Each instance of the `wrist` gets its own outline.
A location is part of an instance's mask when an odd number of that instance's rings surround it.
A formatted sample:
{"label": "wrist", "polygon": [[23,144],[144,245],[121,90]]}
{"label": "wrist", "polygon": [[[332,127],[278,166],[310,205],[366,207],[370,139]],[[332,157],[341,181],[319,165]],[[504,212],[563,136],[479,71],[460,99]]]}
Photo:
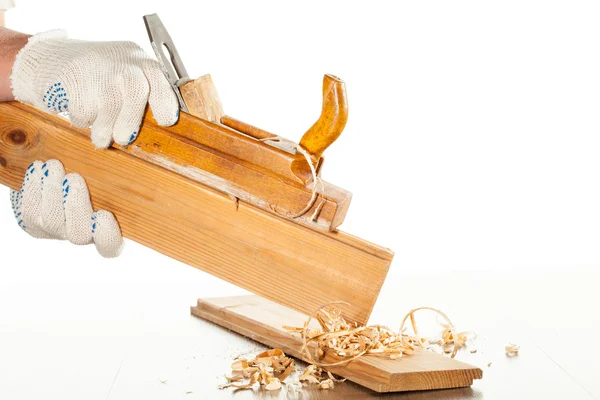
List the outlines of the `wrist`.
{"label": "wrist", "polygon": [[18,53],[25,47],[30,36],[4,28],[0,27],[0,55],[0,101],[9,101],[14,99],[10,83],[10,77],[12,70],[12,68]]}
{"label": "wrist", "polygon": [[48,64],[58,63],[62,62],[61,58],[64,54],[66,32],[61,30],[54,30],[31,36],[15,57],[10,76],[10,86],[15,100],[31,104],[39,108],[44,108],[43,100],[40,91],[41,87],[48,88],[52,79],[58,78],[48,76]]}

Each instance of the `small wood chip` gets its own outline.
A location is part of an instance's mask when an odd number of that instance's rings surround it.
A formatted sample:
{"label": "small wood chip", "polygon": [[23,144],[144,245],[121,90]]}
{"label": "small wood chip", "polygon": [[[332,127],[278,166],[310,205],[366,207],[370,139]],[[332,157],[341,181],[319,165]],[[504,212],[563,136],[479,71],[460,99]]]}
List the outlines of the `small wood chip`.
{"label": "small wood chip", "polygon": [[327,390],[332,389],[334,388],[334,384],[333,380],[329,379],[327,379],[318,384],[318,389],[323,390]]}
{"label": "small wood chip", "polygon": [[505,351],[507,356],[511,357],[518,356],[519,354],[519,352],[520,346],[510,343],[512,344],[505,346]]}
{"label": "small wood chip", "polygon": [[231,369],[234,371],[242,371],[250,367],[247,360],[245,359],[240,359],[231,364]]}
{"label": "small wood chip", "polygon": [[265,389],[269,391],[273,391],[280,390],[282,386],[281,383],[279,379],[275,378],[274,380],[265,386]]}

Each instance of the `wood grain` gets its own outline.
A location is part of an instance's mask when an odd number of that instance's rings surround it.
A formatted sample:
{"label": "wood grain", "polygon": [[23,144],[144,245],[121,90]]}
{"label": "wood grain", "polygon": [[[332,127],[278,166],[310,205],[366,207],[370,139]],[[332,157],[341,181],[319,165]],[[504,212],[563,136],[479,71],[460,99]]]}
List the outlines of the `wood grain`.
{"label": "wood grain", "polygon": [[215,86],[210,75],[208,74],[185,83],[179,87],[179,89],[190,114],[206,120],[210,122],[220,122],[221,118],[224,114],[222,104]]}
{"label": "wood grain", "polygon": [[[413,355],[397,360],[392,360],[376,356],[364,356],[345,365],[329,368],[332,372],[377,392],[395,392],[466,387],[472,385],[474,379],[481,379],[483,374],[482,370],[462,362],[431,352],[418,350]],[[294,357],[308,361],[301,353],[302,341],[299,335],[285,331],[282,326],[303,326],[308,316],[255,295],[246,296],[200,299],[197,305],[191,309],[193,315],[207,320],[260,342],[272,348],[277,348]],[[337,361],[337,359],[326,357],[325,362]],[[354,300],[351,309],[358,305]]]}
{"label": "wood grain", "polygon": [[336,141],[343,131],[347,122],[348,116],[348,105],[345,84],[341,79],[332,75],[325,75],[323,82],[323,98],[322,113],[317,121],[303,136],[299,144],[310,153],[315,160],[318,160],[329,146]]}
{"label": "wood grain", "polygon": [[82,174],[88,183],[94,207],[114,212],[126,237],[262,296],[303,312],[310,312],[325,301],[344,300],[357,305],[348,316],[350,320],[365,323],[370,315],[393,258],[393,253],[389,250],[340,232],[316,231],[243,203],[238,206],[227,196],[204,185],[193,179],[150,163],[118,149],[95,150],[84,130],[72,128],[68,121],[17,103],[1,103],[0,108],[0,183],[15,189],[19,188],[27,166],[34,160],[60,159],[68,170]]}
{"label": "wood grain", "polygon": [[[149,112],[147,114],[138,137],[133,145],[120,149],[135,156],[193,179],[202,179],[205,184],[262,209],[280,215],[292,215],[305,208],[312,196],[312,175],[306,159],[300,154],[293,154],[267,144],[218,124],[212,123],[182,112],[178,124],[168,128],[158,126]],[[319,185],[320,196],[307,213],[293,220],[298,223],[315,229],[334,230],[344,221],[353,195],[347,191],[325,182],[322,190]],[[322,200],[324,204],[314,219],[312,217]]]}

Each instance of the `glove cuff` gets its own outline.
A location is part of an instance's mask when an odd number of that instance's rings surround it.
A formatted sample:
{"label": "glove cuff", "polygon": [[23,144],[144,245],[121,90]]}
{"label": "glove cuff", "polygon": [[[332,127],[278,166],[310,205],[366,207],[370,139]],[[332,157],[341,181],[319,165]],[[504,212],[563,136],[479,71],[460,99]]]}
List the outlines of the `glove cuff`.
{"label": "glove cuff", "polygon": [[41,67],[47,60],[55,55],[47,45],[48,41],[63,40],[67,38],[67,33],[63,30],[53,30],[46,32],[37,34],[29,38],[28,42],[20,51],[17,55],[14,62],[10,79],[11,86],[14,98],[18,101],[33,104],[39,107],[43,102],[39,95],[35,89],[41,87],[47,87],[53,82],[42,82],[45,78],[45,74]]}

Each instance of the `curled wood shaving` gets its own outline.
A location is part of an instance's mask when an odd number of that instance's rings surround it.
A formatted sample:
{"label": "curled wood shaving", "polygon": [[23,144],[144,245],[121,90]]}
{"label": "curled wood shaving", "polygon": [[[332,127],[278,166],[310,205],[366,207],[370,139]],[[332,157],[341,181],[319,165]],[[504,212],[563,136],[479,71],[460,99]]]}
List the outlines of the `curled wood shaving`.
{"label": "curled wood shaving", "polygon": [[[400,333],[404,332],[404,327],[406,320],[410,318],[413,326],[413,330],[418,340],[417,341],[421,347],[428,341],[419,337],[415,322],[414,315],[416,311],[423,310],[430,310],[435,312],[445,319],[447,323],[446,328],[444,332],[448,332],[446,339],[442,338],[442,343],[450,343],[453,345],[451,350],[447,353],[451,353],[450,357],[454,358],[459,348],[463,346],[464,342],[460,345],[460,338],[456,331],[455,327],[447,316],[441,311],[431,307],[420,307],[409,311],[403,319],[400,326]],[[455,338],[459,338],[456,341]],[[450,342],[450,337],[452,339]],[[466,342],[466,336],[465,339]]]}
{"label": "curled wood shaving", "polygon": [[[337,301],[323,305],[309,317],[302,329],[291,327],[284,327],[290,331],[302,334],[303,341],[302,352],[310,363],[319,367],[327,367],[345,364],[366,354],[382,355],[391,358],[397,358],[403,354],[410,354],[414,351],[415,339],[406,335],[396,334],[388,328],[380,325],[366,326],[360,326],[348,323],[343,317],[339,305],[349,306],[348,303]],[[321,329],[310,329],[309,325],[315,319],[319,324]],[[331,362],[320,361],[327,355],[331,355],[335,361]]]}
{"label": "curled wood shaving", "polygon": [[519,354],[519,352],[520,346],[510,343],[512,344],[505,346],[505,351],[507,356],[511,357],[518,356]]}

